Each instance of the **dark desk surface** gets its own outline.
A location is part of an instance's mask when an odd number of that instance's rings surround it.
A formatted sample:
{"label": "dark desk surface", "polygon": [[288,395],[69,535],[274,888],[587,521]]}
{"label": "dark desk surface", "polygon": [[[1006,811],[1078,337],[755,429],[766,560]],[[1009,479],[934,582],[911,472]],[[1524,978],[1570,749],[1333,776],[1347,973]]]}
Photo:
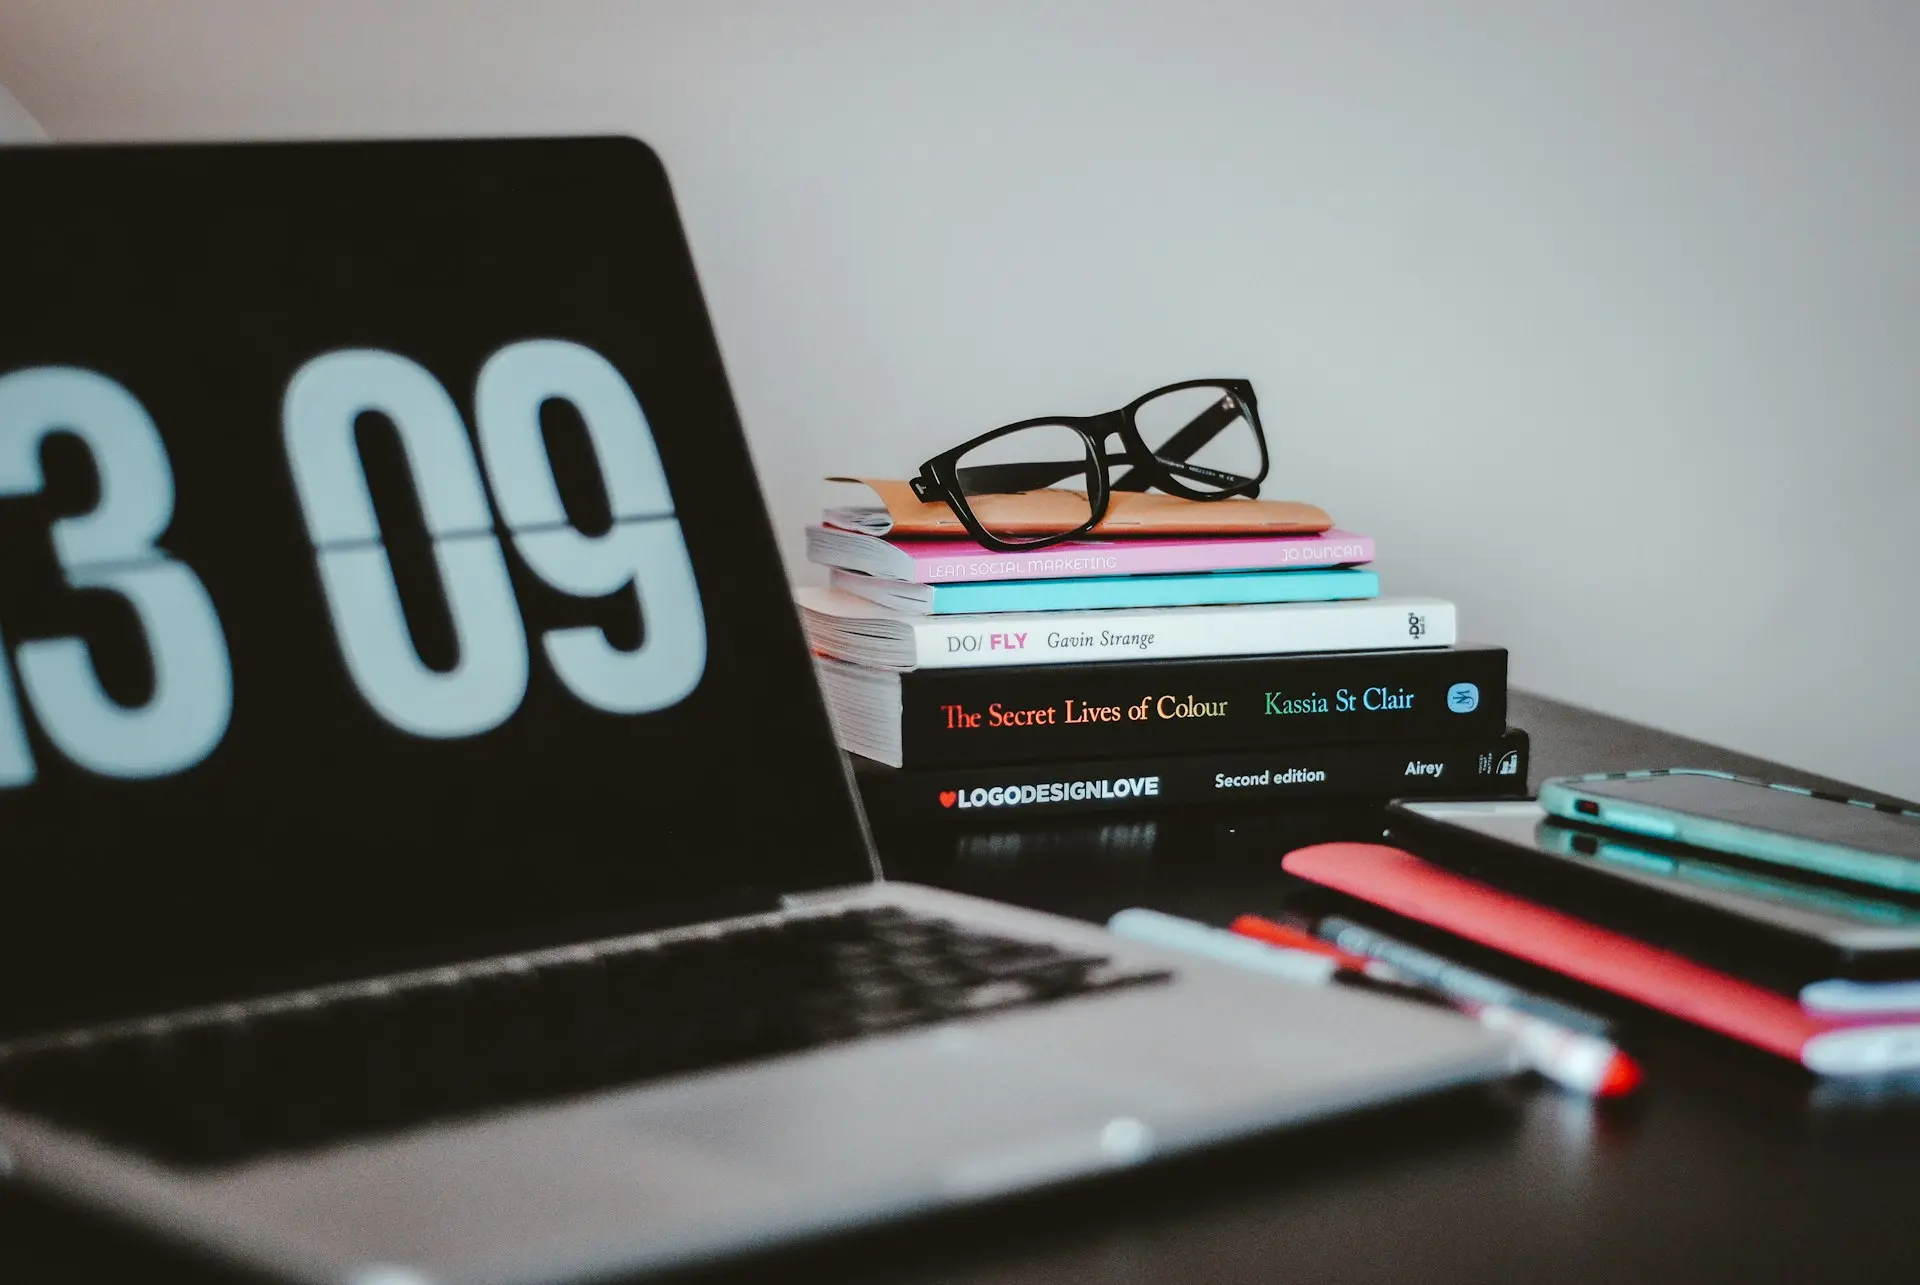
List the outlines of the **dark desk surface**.
{"label": "dark desk surface", "polygon": [[[1656,1022],[1628,1026],[1627,1041],[1649,1070],[1649,1087],[1626,1109],[1601,1108],[1538,1085],[1465,1096],[1260,1140],[1073,1189],[859,1235],[702,1274],[703,1279],[890,1281],[946,1285],[1268,1281],[1715,1281],[1920,1280],[1920,1243],[1910,1219],[1920,1210],[1920,1090],[1867,1101],[1829,1091],[1795,1069],[1703,1034]],[[1376,815],[1338,812],[1217,821],[1201,816],[1031,826],[955,838],[880,836],[889,874],[1095,919],[1133,903],[1219,920],[1243,910],[1279,909],[1299,890],[1277,867],[1280,854],[1303,841],[1377,836]],[[0,1196],[0,1279],[11,1281],[208,1281],[234,1278],[154,1253],[132,1236],[18,1193]],[[1515,695],[1513,720],[1533,733],[1533,776],[1687,763],[1832,785],[1764,762],[1537,698]]]}

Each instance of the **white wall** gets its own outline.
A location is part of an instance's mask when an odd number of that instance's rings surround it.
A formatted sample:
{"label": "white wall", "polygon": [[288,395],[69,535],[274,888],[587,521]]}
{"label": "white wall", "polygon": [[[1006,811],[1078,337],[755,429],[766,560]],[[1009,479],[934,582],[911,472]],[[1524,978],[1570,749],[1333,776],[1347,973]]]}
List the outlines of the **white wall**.
{"label": "white wall", "polygon": [[624,130],[653,141],[671,168],[762,474],[793,554],[829,471],[901,472],[961,436],[1031,412],[1102,410],[1159,381],[1209,372],[1251,375],[1278,443],[1275,494],[1311,498],[1378,539],[1389,590],[1454,596],[1473,636],[1511,645],[1518,684],[1888,789],[1920,796],[1920,619],[1910,567],[1920,548],[1920,72],[1920,6],[1907,3],[1455,3],[1273,0],[1238,3],[706,3],[154,0],[13,0],[0,11],[0,74],[57,139]]}
{"label": "white wall", "polygon": [[0,85],[0,143],[36,142],[44,140],[46,136],[38,123],[8,91],[4,85]]}

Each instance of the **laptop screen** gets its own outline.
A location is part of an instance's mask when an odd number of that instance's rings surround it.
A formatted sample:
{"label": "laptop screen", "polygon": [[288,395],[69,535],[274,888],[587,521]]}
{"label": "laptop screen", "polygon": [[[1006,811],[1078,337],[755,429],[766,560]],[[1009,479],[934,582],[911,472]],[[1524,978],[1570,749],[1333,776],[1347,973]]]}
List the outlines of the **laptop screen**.
{"label": "laptop screen", "polygon": [[870,878],[863,830],[823,712],[667,181],[651,151],[627,139],[0,150],[6,280],[0,324],[0,1035],[767,905],[778,893]]}

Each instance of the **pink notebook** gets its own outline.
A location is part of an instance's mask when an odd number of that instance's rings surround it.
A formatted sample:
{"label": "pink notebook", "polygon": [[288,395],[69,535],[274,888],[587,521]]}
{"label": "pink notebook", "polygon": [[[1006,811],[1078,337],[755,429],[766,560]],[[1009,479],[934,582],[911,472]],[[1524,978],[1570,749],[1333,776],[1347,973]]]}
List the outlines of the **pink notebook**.
{"label": "pink notebook", "polygon": [[1374,556],[1373,538],[1335,529],[1312,535],[1167,538],[1071,541],[1031,552],[1001,553],[988,550],[970,540],[934,539],[886,539],[823,525],[808,530],[807,549],[811,562],[896,580],[923,584],[1256,570],[1289,570],[1332,567],[1370,562]]}

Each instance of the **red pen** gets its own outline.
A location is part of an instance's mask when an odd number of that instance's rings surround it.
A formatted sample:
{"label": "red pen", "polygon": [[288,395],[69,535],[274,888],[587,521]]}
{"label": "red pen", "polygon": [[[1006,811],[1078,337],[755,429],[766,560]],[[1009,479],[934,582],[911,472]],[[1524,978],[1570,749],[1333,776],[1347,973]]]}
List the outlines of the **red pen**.
{"label": "red pen", "polygon": [[1348,951],[1301,930],[1254,915],[1241,915],[1230,924],[1230,932],[1283,949],[1306,951],[1334,960],[1343,970],[1390,982],[1441,1000],[1489,1028],[1511,1035],[1532,1069],[1561,1086],[1590,1096],[1615,1097],[1633,1093],[1644,1077],[1634,1060],[1600,1035],[1573,1030],[1534,1014],[1503,1005],[1467,999],[1425,982],[1377,958]]}
{"label": "red pen", "polygon": [[[1303,930],[1251,914],[1242,914],[1229,925],[1229,931],[1272,945],[1314,953],[1333,959],[1343,967],[1363,973],[1372,973],[1379,962],[1344,950]],[[1392,980],[1401,980],[1396,973]]]}

